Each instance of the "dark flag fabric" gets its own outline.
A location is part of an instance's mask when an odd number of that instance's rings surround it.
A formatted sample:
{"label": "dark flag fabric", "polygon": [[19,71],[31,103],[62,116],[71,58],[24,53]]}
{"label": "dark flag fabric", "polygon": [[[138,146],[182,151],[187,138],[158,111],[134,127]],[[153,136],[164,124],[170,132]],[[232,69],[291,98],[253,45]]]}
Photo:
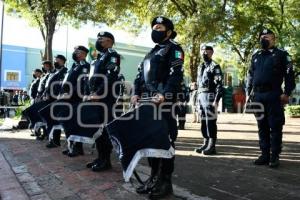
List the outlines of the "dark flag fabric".
{"label": "dark flag fabric", "polygon": [[[72,111],[72,116],[70,120],[64,121],[61,122],[65,132],[68,136],[68,141],[80,142],[84,143],[93,144],[98,137],[102,135],[103,126],[107,121],[107,110],[104,105],[95,103],[82,103],[78,104],[73,104]],[[59,114],[64,115],[63,112]]]}
{"label": "dark flag fabric", "polygon": [[161,117],[155,104],[142,104],[109,123],[105,127],[109,135],[113,145],[119,156],[123,170],[123,175],[126,182],[128,182],[133,173],[134,170],[140,159],[144,157],[169,158],[173,157],[175,153],[174,149],[171,145],[168,133],[167,121]]}

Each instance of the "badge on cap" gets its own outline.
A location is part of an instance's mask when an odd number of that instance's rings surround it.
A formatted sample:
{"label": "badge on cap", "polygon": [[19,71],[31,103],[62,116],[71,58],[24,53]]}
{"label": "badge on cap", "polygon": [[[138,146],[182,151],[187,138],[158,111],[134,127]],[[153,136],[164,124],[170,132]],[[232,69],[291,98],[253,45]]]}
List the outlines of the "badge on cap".
{"label": "badge on cap", "polygon": [[98,33],[100,34],[98,35],[102,35],[100,36],[104,35],[104,32],[103,31]]}
{"label": "badge on cap", "polygon": [[267,28],[266,30],[265,28],[263,31],[263,34],[267,34],[268,32]]}
{"label": "badge on cap", "polygon": [[156,20],[157,23],[162,23],[163,22],[163,18],[162,17],[158,17]]}

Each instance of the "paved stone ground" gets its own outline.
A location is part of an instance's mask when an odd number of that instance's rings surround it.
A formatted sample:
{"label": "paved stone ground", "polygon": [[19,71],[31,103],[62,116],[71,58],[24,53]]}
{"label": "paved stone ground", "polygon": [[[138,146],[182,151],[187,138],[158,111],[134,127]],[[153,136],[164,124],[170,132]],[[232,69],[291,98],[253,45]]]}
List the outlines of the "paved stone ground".
{"label": "paved stone ground", "polygon": [[[284,147],[281,159],[281,165],[279,169],[271,169],[265,166],[259,167],[252,165],[253,159],[257,157],[259,153],[257,137],[257,129],[253,115],[227,114],[220,114],[218,122],[219,136],[217,148],[218,155],[209,157],[196,154],[193,150],[202,142],[200,131],[200,124],[187,123],[185,131],[180,131],[177,143],[176,164],[174,175],[174,181],[175,195],[167,199],[218,199],[222,200],[243,199],[275,199],[300,199],[300,119],[287,119],[287,124],[284,129]],[[55,200],[106,199],[147,199],[146,197],[135,194],[133,186],[129,183],[125,184],[122,177],[122,171],[119,163],[114,155],[113,162],[113,169],[102,173],[95,173],[85,168],[85,164],[96,156],[90,154],[91,146],[85,146],[86,155],[74,158],[69,158],[61,154],[62,148],[47,150],[44,142],[35,141],[30,135],[30,131],[1,131],[0,136],[0,199],[22,199],[45,200],[51,199]],[[143,161],[138,170],[145,174],[149,173],[149,169],[144,164],[147,162]],[[187,120],[190,121],[190,115]]]}

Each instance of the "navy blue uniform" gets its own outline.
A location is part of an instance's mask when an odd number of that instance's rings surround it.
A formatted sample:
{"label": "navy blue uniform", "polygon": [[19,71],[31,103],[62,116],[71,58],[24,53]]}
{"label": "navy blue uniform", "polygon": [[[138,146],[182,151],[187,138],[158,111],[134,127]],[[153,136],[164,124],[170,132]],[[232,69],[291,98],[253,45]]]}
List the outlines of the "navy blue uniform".
{"label": "navy blue uniform", "polygon": [[189,103],[189,88],[184,84],[186,83],[182,82],[181,87],[181,91],[178,95],[178,100],[176,108],[176,114],[178,117],[178,128],[182,130],[184,129],[186,120],[187,106],[188,101]]}
{"label": "navy blue uniform", "polygon": [[[87,77],[90,68],[90,64],[85,61],[81,61],[79,62],[75,62],[67,73],[62,81],[61,85],[59,89],[59,95],[61,96],[65,94],[66,96],[65,98],[54,101],[54,103],[71,103],[73,110],[73,115],[76,115],[76,109],[77,105],[81,102],[84,94],[84,89],[86,85]],[[47,131],[49,134],[53,126],[59,124],[59,122],[51,118],[51,116],[49,115],[52,103],[48,105],[39,111],[39,113],[44,120],[47,124]],[[68,116],[70,112],[69,107],[63,104],[61,105],[57,104],[57,105],[53,107],[53,112],[56,117],[64,117]],[[60,131],[58,130],[53,134],[54,141],[58,145],[60,138]],[[80,75],[86,75],[84,76],[79,79]],[[81,88],[78,90],[79,84]],[[68,135],[66,132],[66,138]]]}
{"label": "navy blue uniform", "polygon": [[[134,82],[134,95],[137,95],[143,98],[146,97],[151,97],[158,93],[162,94],[165,98],[165,102],[175,103],[177,99],[177,94],[180,90],[181,84],[183,80],[183,69],[184,53],[181,47],[176,43],[172,40],[169,39],[161,44],[157,45],[148,53],[139,67],[137,76]],[[164,112],[162,113],[168,124],[169,134],[173,146],[175,146],[174,142],[175,142],[178,133],[176,120],[172,114],[171,109],[170,112]],[[169,175],[173,173],[174,167],[174,157],[171,159],[162,159],[161,168],[162,173]],[[151,166],[153,171],[158,171],[159,159],[152,159]],[[170,109],[171,105],[166,105],[164,109]]]}
{"label": "navy blue uniform", "polygon": [[[280,97],[283,93],[290,96],[295,86],[294,74],[293,67],[290,56],[287,52],[277,48],[266,50],[261,50],[254,54],[251,61],[251,65],[248,72],[247,85],[247,93],[250,94],[253,89],[254,93],[254,102],[259,103],[263,106],[263,110],[255,113],[257,119],[260,149],[264,155],[269,155],[271,149],[273,154],[278,156],[281,152],[282,138],[282,129],[285,122],[283,105],[280,100]],[[282,88],[282,84],[284,81],[284,91]]]}
{"label": "navy blue uniform", "polygon": [[217,127],[216,123],[217,119],[217,115],[215,107],[211,104],[214,102],[218,103],[223,93],[222,73],[220,65],[211,60],[212,61],[202,63],[198,68],[197,82],[198,88],[198,97],[199,106],[198,110],[200,111],[201,121],[201,129],[202,135],[204,139],[210,139],[208,138],[217,139]]}
{"label": "navy blue uniform", "polygon": [[40,83],[40,78],[35,78],[37,79],[33,80],[30,86],[29,92],[31,101],[32,101],[33,104],[34,102],[34,101],[37,96],[39,83]]}
{"label": "navy blue uniform", "polygon": [[30,121],[32,125],[36,123],[37,122],[42,120],[40,116],[38,115],[38,111],[40,110],[55,100],[59,93],[61,88],[61,83],[60,83],[63,79],[68,69],[64,67],[59,70],[56,70],[55,72],[47,74],[44,79],[41,80],[40,83],[38,91],[38,98],[40,98],[40,101],[32,105],[23,111],[24,116],[26,116]]}

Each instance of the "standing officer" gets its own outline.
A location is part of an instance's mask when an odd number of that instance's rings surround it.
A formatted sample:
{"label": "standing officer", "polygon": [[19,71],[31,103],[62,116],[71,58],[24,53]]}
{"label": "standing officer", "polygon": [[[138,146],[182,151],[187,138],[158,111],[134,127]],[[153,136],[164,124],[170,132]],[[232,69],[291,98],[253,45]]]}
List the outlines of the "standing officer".
{"label": "standing officer", "polygon": [[[116,101],[115,93],[113,90],[114,83],[118,80],[118,75],[120,71],[120,56],[112,47],[115,41],[114,37],[111,33],[107,32],[100,32],[97,36],[97,40],[95,44],[96,49],[99,53],[97,59],[92,62],[90,71],[89,80],[89,91],[84,92],[86,95],[83,100],[88,102],[96,104],[91,106],[85,106],[82,110],[80,114],[82,117],[82,119],[90,124],[99,124],[99,128],[85,128],[83,129],[86,136],[88,135],[91,137],[99,130],[100,124],[111,121],[113,118],[113,107]],[[107,132],[103,131],[101,136],[97,138],[95,142],[98,153],[98,158],[95,160],[87,164],[87,167],[91,169],[96,172],[107,170],[111,168],[111,162],[110,157],[112,149],[112,145]],[[104,112],[101,106],[97,106],[98,103],[105,104],[106,109]]]}
{"label": "standing officer", "polygon": [[[85,77],[79,79],[80,75],[84,74],[88,74],[90,66],[85,59],[89,51],[86,47],[82,46],[76,46],[72,55],[74,62],[71,68],[66,75],[63,80],[60,89],[58,99],[57,101],[54,101],[54,105],[50,104],[39,111],[39,113],[43,119],[47,122],[48,133],[50,133],[53,126],[59,124],[59,122],[53,119],[49,113],[52,105],[53,107],[53,113],[57,117],[63,117],[68,116],[69,113],[74,114],[76,111],[71,112],[65,104],[70,102],[70,105],[75,105],[79,104],[82,100],[82,96],[78,93],[78,89],[79,85],[81,86],[80,91],[82,95],[83,93]],[[72,146],[74,147],[72,152],[64,151],[64,154],[72,157],[83,154],[82,143],[77,143]],[[54,144],[60,144],[60,140],[61,130],[54,130],[53,135],[53,139],[51,139],[49,144],[47,147],[51,148],[54,147],[58,147]],[[66,132],[66,136],[68,139],[68,135]]]}
{"label": "standing officer", "polygon": [[[137,76],[134,82],[134,96],[132,96],[131,101],[133,104],[137,104],[139,99],[144,96],[155,97],[156,100],[152,100],[156,104],[163,104],[165,110],[170,110],[167,112],[162,113],[162,115],[166,120],[168,124],[168,134],[169,134],[172,146],[175,147],[175,142],[178,132],[176,119],[172,112],[170,107],[176,103],[177,98],[177,94],[180,90],[180,85],[183,80],[183,69],[184,53],[181,47],[177,43],[173,41],[177,34],[174,30],[174,26],[171,20],[167,18],[159,16],[159,17],[154,18],[151,24],[152,30],[151,37],[156,46],[148,53],[139,67]],[[171,178],[174,170],[174,157],[170,159],[150,158],[149,163],[151,167],[151,175],[144,186],[137,188],[137,193],[150,193],[150,198],[162,198],[172,193],[173,191]]]}
{"label": "standing officer", "polygon": [[176,113],[178,117],[178,129],[180,130],[184,130],[185,128],[186,117],[187,109],[187,104],[189,101],[189,88],[185,85],[184,81],[182,81],[181,86],[181,92],[182,93],[178,94],[178,105],[176,107]]}
{"label": "standing officer", "polygon": [[41,78],[43,71],[39,69],[35,69],[33,73],[33,77],[34,79],[32,82],[30,86],[29,93],[31,101],[31,103],[32,105],[35,101],[36,95],[37,97],[38,87],[40,82],[40,78]]}
{"label": "standing officer", "polygon": [[219,101],[223,94],[222,73],[220,65],[214,62],[212,58],[214,52],[212,46],[205,46],[201,48],[204,61],[198,68],[197,84],[198,86],[198,99],[200,108],[198,109],[201,113],[201,130],[204,142],[203,145],[194,150],[198,153],[202,153],[205,155],[212,155],[216,154],[215,146],[217,138],[217,123],[216,125],[217,117],[217,109]]}
{"label": "standing officer", "polygon": [[[257,120],[259,139],[259,143],[261,151],[261,154],[258,159],[254,161],[254,165],[268,165],[272,168],[279,167],[279,154],[281,153],[282,137],[282,129],[285,122],[283,106],[289,102],[289,97],[295,87],[294,73],[291,58],[286,51],[279,49],[275,46],[275,35],[270,29],[264,29],[259,35],[261,49],[252,56],[251,65],[248,72],[247,87],[247,95],[249,96],[253,89],[254,97],[253,101],[260,104],[262,111],[254,112]],[[283,82],[284,80],[284,90],[281,88]],[[270,149],[271,151],[271,157],[270,154]]]}

